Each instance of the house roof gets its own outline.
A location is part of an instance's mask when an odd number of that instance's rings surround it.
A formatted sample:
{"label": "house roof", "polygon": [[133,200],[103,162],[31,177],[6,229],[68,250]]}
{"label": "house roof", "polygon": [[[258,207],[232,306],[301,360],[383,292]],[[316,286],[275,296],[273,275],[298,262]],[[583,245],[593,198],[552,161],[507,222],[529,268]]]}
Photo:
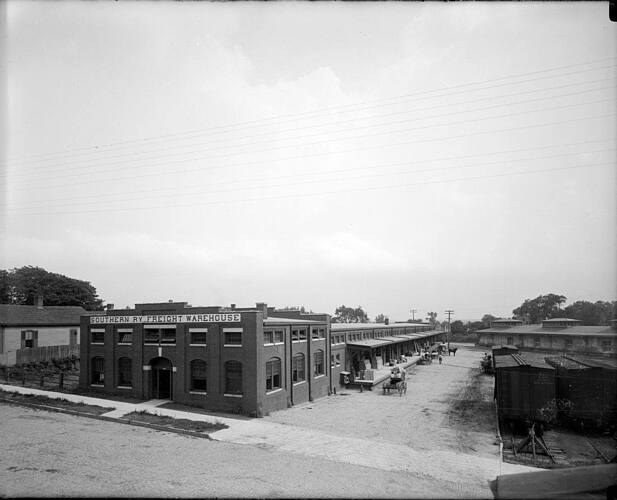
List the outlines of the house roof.
{"label": "house roof", "polygon": [[274,325],[295,324],[320,324],[324,325],[327,322],[321,321],[304,319],[288,318],[268,316],[268,318],[264,319],[264,326]]}
{"label": "house roof", "polygon": [[46,306],[40,307],[32,305],[22,305],[0,304],[0,326],[52,326],[56,325],[69,326],[74,325],[79,327],[80,321],[80,316],[91,314],[80,306]]}
{"label": "house roof", "polygon": [[476,332],[479,334],[491,333],[500,334],[512,334],[516,335],[525,334],[550,335],[589,336],[598,336],[615,337],[617,333],[613,327],[609,326],[583,326],[577,325],[569,327],[559,328],[554,327],[544,328],[540,325],[522,325],[518,326],[481,329]]}
{"label": "house roof", "polygon": [[553,318],[545,320],[544,319],[543,323],[560,323],[564,322],[575,323],[581,323],[581,321],[576,319],[566,318]]}
{"label": "house roof", "polygon": [[331,323],[331,330],[335,331],[346,331],[374,329],[392,329],[408,327],[431,326],[427,323],[416,323],[409,322],[405,323],[391,323],[387,325],[380,323]]}

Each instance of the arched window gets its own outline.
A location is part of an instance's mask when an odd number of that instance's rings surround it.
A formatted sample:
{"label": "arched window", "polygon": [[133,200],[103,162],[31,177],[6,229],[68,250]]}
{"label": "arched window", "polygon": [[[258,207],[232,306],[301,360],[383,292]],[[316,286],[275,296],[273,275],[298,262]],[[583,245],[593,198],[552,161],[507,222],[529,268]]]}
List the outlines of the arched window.
{"label": "arched window", "polygon": [[305,380],[305,356],[301,353],[297,353],[299,354],[294,355],[292,359],[292,382],[300,382]]}
{"label": "arched window", "polygon": [[237,361],[227,361],[225,364],[225,394],[242,394],[242,363]]}
{"label": "arched window", "polygon": [[202,360],[192,360],[191,363],[191,380],[190,389],[191,391],[206,392],[207,390],[207,363]]}
{"label": "arched window", "polygon": [[325,374],[324,373],[324,354],[322,350],[317,350],[314,354],[314,375],[316,376]]}
{"label": "arched window", "polygon": [[266,390],[269,391],[281,388],[281,360],[278,358],[271,358],[266,364]]}
{"label": "arched window", "polygon": [[126,357],[121,357],[118,361],[118,386],[128,387],[132,387],[132,372],[131,359]]}
{"label": "arched window", "polygon": [[91,384],[100,385],[104,385],[104,358],[100,357],[92,357],[91,372]]}

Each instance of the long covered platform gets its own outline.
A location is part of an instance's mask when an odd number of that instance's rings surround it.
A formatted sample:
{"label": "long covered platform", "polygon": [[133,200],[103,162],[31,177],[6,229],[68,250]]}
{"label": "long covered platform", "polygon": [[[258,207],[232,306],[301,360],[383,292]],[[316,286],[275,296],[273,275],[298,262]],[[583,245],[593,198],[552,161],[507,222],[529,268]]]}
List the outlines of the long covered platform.
{"label": "long covered platform", "polygon": [[430,325],[413,323],[387,325],[363,324],[331,324],[332,335],[335,339],[341,333],[345,333],[345,368],[343,380],[349,380],[349,383],[370,388],[390,377],[390,372],[393,367],[397,366],[405,368],[418,362],[423,351],[429,352],[445,339],[446,331],[432,329]]}

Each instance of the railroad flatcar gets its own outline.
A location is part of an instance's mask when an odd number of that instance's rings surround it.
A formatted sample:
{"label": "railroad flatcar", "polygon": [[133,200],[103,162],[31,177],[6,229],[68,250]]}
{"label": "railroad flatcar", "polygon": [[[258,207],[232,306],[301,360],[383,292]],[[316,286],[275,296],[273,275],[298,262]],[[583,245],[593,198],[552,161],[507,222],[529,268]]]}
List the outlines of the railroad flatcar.
{"label": "railroad flatcar", "polygon": [[546,362],[556,369],[556,397],[559,404],[559,417],[562,423],[585,429],[613,427],[617,425],[617,361],[613,359],[598,360],[580,356],[565,355],[545,358]]}
{"label": "railroad flatcar", "polygon": [[532,360],[528,361],[518,353],[494,356],[495,370],[495,395],[499,419],[503,421],[536,422],[547,422],[551,419],[549,410],[554,406],[555,392],[555,370],[552,366]]}

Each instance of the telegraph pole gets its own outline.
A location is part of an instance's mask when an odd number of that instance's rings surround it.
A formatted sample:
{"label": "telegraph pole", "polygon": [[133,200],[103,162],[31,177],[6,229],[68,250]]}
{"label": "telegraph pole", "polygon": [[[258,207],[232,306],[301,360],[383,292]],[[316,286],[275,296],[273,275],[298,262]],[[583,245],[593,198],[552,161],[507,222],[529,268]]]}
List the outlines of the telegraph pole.
{"label": "telegraph pole", "polygon": [[450,324],[451,314],[455,313],[454,312],[454,310],[446,310],[445,313],[448,317],[448,330],[447,334],[448,346],[449,347],[451,335],[451,326]]}

